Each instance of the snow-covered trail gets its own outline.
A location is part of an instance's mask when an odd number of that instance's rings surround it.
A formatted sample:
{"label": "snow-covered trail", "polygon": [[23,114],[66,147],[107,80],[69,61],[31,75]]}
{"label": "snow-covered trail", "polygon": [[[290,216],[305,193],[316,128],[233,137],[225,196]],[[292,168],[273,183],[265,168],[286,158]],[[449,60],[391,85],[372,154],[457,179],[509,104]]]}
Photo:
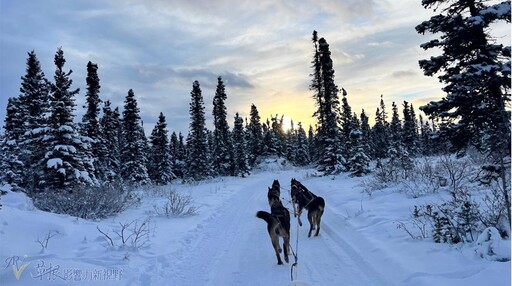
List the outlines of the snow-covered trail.
{"label": "snow-covered trail", "polygon": [[[194,285],[291,285],[290,271],[294,258],[290,255],[290,263],[278,266],[264,221],[255,217],[257,210],[268,210],[267,191],[273,180],[278,179],[281,184],[281,197],[288,208],[290,180],[295,177],[312,191],[326,200],[326,207],[319,237],[307,238],[309,226],[305,211],[302,218],[304,225],[298,230],[296,217],[291,220],[291,247],[298,252],[297,279],[312,285],[356,285],[397,286],[510,285],[510,261],[504,262],[489,261],[476,256],[475,246],[435,244],[430,241],[412,240],[403,230],[397,229],[397,221],[406,218],[414,204],[432,201],[436,196],[410,200],[393,189],[376,193],[370,197],[362,191],[361,180],[342,174],[335,177],[313,177],[313,170],[282,168],[281,163],[270,164],[266,168],[246,178],[221,178],[194,184],[176,184],[162,190],[174,190],[181,194],[192,196],[200,211],[194,216],[168,218],[154,212],[154,206],[160,206],[168,200],[165,193],[148,191],[143,197],[141,204],[113,217],[102,220],[86,220],[41,211],[34,208],[29,198],[21,193],[10,192],[1,198],[3,206],[0,212],[0,257],[3,261],[0,271],[0,285],[68,285],[72,284],[93,285]],[[150,230],[146,246],[135,248],[129,245],[122,245],[115,232],[121,223],[150,219]],[[51,232],[57,234],[43,250],[37,241]],[[114,240],[116,246],[110,246],[97,228],[107,231]],[[504,241],[501,248],[510,250],[510,240]],[[116,270],[117,276],[100,276]]]}
{"label": "snow-covered trail", "polygon": [[[266,223],[255,217],[256,210],[269,210],[266,196],[267,188],[271,183],[265,175],[246,179],[244,186],[240,186],[239,192],[217,208],[210,217],[201,223],[189,233],[181,248],[171,254],[173,259],[167,260],[165,269],[157,276],[152,276],[151,285],[162,285],[166,281],[176,285],[287,285],[291,284],[290,271],[294,258],[290,255],[290,263],[278,266],[266,228]],[[389,273],[382,273],[382,259],[378,257],[379,251],[374,250],[372,245],[355,234],[345,222],[344,216],[329,208],[329,197],[324,197],[328,205],[322,221],[322,229],[319,237],[307,238],[308,224],[305,212],[302,217],[304,224],[299,230],[297,279],[315,285],[392,285]],[[275,178],[280,180],[282,197],[287,199],[290,179],[298,173],[290,171],[286,171],[275,174]],[[291,242],[292,248],[296,249],[297,229],[297,220],[292,216]],[[322,190],[311,190],[320,194]]]}

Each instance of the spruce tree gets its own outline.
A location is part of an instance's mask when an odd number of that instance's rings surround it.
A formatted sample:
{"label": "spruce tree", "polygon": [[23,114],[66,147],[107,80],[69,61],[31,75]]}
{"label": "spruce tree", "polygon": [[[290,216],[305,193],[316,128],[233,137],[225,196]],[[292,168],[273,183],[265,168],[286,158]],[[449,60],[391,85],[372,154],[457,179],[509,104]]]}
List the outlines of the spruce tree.
{"label": "spruce tree", "polygon": [[[496,22],[503,21],[510,22],[510,0],[499,3],[491,4],[484,0],[462,1],[423,0],[422,4],[426,8],[434,8],[443,7],[442,13],[435,16],[415,27],[419,34],[440,34],[441,39],[435,38],[420,46],[424,49],[439,49],[444,52],[439,56],[434,56],[427,60],[420,60],[419,64],[426,76],[433,76],[437,73],[440,81],[446,85],[442,88],[448,95],[439,101],[434,101],[420,108],[428,115],[435,114],[448,120],[449,125],[448,134],[455,149],[459,150],[471,144],[486,150],[499,148],[504,149],[510,155],[510,114],[505,108],[510,101],[510,47],[495,43],[495,39],[490,34],[490,26]],[[499,134],[501,140],[486,142],[481,141],[490,138],[482,137],[482,131],[486,134]]]}
{"label": "spruce tree", "polygon": [[169,149],[171,160],[171,168],[176,177],[182,177],[180,176],[182,175],[177,172],[176,171],[177,167],[176,169],[177,159],[176,161],[178,146],[178,138],[176,132],[173,131],[171,134],[169,142]]}
{"label": "spruce tree", "polygon": [[317,39],[316,32],[313,32],[313,42],[315,46],[314,67],[313,79],[311,87],[315,92],[313,96],[318,106],[318,110],[314,114],[318,121],[318,141],[319,161],[317,167],[319,171],[327,175],[340,173],[343,169],[343,157],[340,139],[341,138],[338,123],[339,114],[340,112],[339,107],[338,88],[334,82],[334,72],[329,45],[324,38]]}
{"label": "spruce tree", "polygon": [[349,162],[349,158],[353,157],[352,151],[354,150],[354,146],[351,146],[351,136],[353,125],[353,120],[352,111],[347,99],[347,95],[346,91],[342,88],[342,96],[343,94],[342,102],[340,119],[341,133],[341,139],[342,149],[344,161],[344,166],[346,170],[350,170]]}
{"label": "spruce tree", "polygon": [[294,165],[296,162],[297,149],[298,141],[297,143],[298,137],[298,130],[295,130],[294,123],[292,119],[290,123],[291,124],[291,128],[287,129],[285,135],[285,158]]}
{"label": "spruce tree", "polygon": [[314,54],[312,62],[313,72],[310,76],[312,77],[312,81],[310,85],[310,90],[313,91],[313,98],[318,109],[314,112],[313,116],[317,118],[318,122],[318,126],[321,127],[325,125],[325,113],[324,96],[322,76],[322,68],[320,60],[320,54],[318,40],[319,42],[317,31],[313,31],[312,41],[314,45]]}
{"label": "spruce tree", "polygon": [[[400,152],[398,151],[402,149],[402,124],[398,114],[398,108],[395,102],[393,102],[392,105],[392,116],[391,121],[389,126],[390,136],[390,148],[396,150],[393,152]],[[394,157],[397,155],[394,153],[389,157]]]}
{"label": "spruce tree", "polygon": [[191,100],[189,112],[190,112],[190,125],[187,140],[187,172],[186,176],[194,180],[200,180],[205,179],[210,176],[212,172],[210,166],[208,150],[208,141],[205,123],[204,102],[201,89],[198,81],[194,81],[191,93]]}
{"label": "spruce tree", "polygon": [[86,111],[82,118],[82,121],[80,125],[82,135],[87,136],[94,140],[98,140],[100,133],[100,127],[99,120],[100,106],[101,100],[99,96],[100,89],[99,78],[97,72],[98,67],[97,64],[94,64],[89,61],[87,65],[87,73],[86,82],[87,86],[86,91],[86,104],[84,107]]}
{"label": "spruce tree", "polygon": [[428,121],[424,121],[422,116],[420,113],[419,118],[420,129],[419,140],[419,147],[421,154],[425,156],[429,156],[433,155],[433,151],[432,140],[433,133],[431,128],[428,123]]}
{"label": "spruce tree", "polygon": [[40,159],[39,165],[43,173],[42,179],[39,183],[40,189],[53,189],[73,191],[78,184],[97,184],[94,172],[93,160],[90,156],[90,152],[89,139],[84,137],[79,134],[77,126],[74,122],[74,116],[73,112],[75,107],[74,96],[79,93],[79,89],[71,90],[72,81],[70,78],[72,71],[66,72],[63,70],[65,62],[63,51],[59,48],[56,53],[54,60],[56,67],[54,78],[55,82],[51,87],[50,110],[50,115],[48,119],[48,126],[44,138],[41,143],[45,152],[44,157]]}
{"label": "spruce tree", "polygon": [[250,169],[248,159],[247,149],[244,132],[243,124],[243,120],[237,112],[234,119],[233,136],[233,150],[234,156],[233,165],[234,175],[244,177],[249,174]]}
{"label": "spruce tree", "polygon": [[28,53],[26,65],[26,72],[22,79],[16,117],[19,122],[18,126],[19,136],[16,136],[16,141],[20,151],[18,158],[23,162],[26,167],[23,176],[23,188],[29,191],[35,190],[43,171],[39,166],[40,159],[45,156],[42,141],[44,139],[49,109],[50,91],[50,84],[41,69],[40,63],[34,51]]}
{"label": "spruce tree", "polygon": [[175,176],[179,178],[183,178],[185,172],[186,172],[185,168],[186,154],[186,148],[183,141],[183,136],[180,132],[178,136],[174,131],[171,136],[170,145],[170,150],[172,162],[172,169]]}
{"label": "spruce tree", "polygon": [[178,163],[178,170],[181,170],[182,176],[184,177],[186,173],[186,159],[188,154],[187,153],[187,148],[183,134],[180,132],[178,135],[178,144],[176,160]]}
{"label": "spruce tree", "polygon": [[120,119],[120,115],[116,107],[116,111],[111,110],[111,101],[105,100],[103,108],[103,115],[100,121],[100,141],[102,139],[104,151],[102,152],[103,156],[98,157],[98,165],[100,169],[101,178],[105,181],[112,181],[120,177],[121,164],[120,160],[121,148],[122,124]]}
{"label": "spruce tree", "polygon": [[250,111],[250,120],[247,129],[248,142],[247,143],[248,147],[249,165],[254,166],[258,158],[262,154],[263,150],[262,148],[263,144],[263,131],[260,117],[256,106],[252,103]]}
{"label": "spruce tree", "polygon": [[372,153],[370,143],[371,145],[371,128],[369,124],[369,118],[366,114],[363,108],[362,111],[360,115],[361,125],[360,129],[362,134],[361,135],[361,139],[364,143],[363,144],[365,154],[371,158]]}
{"label": "spruce tree", "polygon": [[387,121],[387,115],[386,108],[382,94],[381,96],[380,104],[376,111],[375,119],[375,123],[373,127],[371,132],[372,136],[371,145],[372,152],[371,153],[373,158],[377,159],[377,166],[380,166],[382,159],[387,158],[390,141],[389,134],[389,124]]}
{"label": "spruce tree", "polygon": [[511,64],[511,48],[497,43],[491,34],[493,25],[500,22],[510,23],[511,13],[510,1],[498,2],[481,0],[461,1],[422,0],[422,5],[427,9],[442,7],[441,13],[418,25],[416,29],[419,34],[431,33],[440,35],[420,46],[425,50],[434,49],[442,51],[441,55],[432,57],[427,60],[420,60],[419,65],[426,76],[438,75],[439,81],[444,84],[443,90],[447,95],[440,100],[431,102],[419,108],[428,115],[437,115],[448,122],[445,130],[454,150],[460,151],[472,144],[488,155],[494,165],[489,168],[496,170],[501,182],[504,201],[509,227],[511,222],[510,181],[510,151],[511,146],[510,113],[509,109],[511,80],[510,76]]}
{"label": "spruce tree", "polygon": [[225,101],[227,98],[225,91],[225,86],[220,76],[219,76],[215,95],[213,101],[213,116],[214,122],[213,141],[212,164],[213,168],[220,176],[233,175],[232,165],[233,155],[233,148],[227,120],[227,110],[225,105]]}
{"label": "spruce tree", "polygon": [[272,155],[276,155],[280,157],[284,157],[284,155],[286,147],[285,140],[285,136],[283,128],[283,117],[282,115],[279,119],[277,113],[275,117],[271,117],[271,126],[272,140],[274,140],[272,143],[275,149],[272,153]]}
{"label": "spruce tree", "polygon": [[416,155],[418,150],[417,142],[418,140],[417,128],[417,124],[414,111],[411,105],[406,101],[404,101],[403,106],[403,119],[402,140],[403,144],[406,149],[411,156]]}
{"label": "spruce tree", "polygon": [[390,159],[389,164],[390,164],[403,170],[406,171],[410,170],[412,167],[412,158],[404,144],[403,137],[403,130],[402,123],[399,117],[398,108],[394,101],[392,104],[392,117],[389,128],[390,134],[390,146],[389,150],[388,155]]}
{"label": "spruce tree", "polygon": [[86,91],[86,104],[84,107],[86,111],[80,124],[80,131],[81,135],[90,138],[91,151],[91,155],[94,159],[95,173],[96,177],[101,178],[105,177],[103,173],[107,171],[105,167],[100,165],[102,162],[100,158],[104,158],[106,155],[106,151],[100,131],[100,119],[99,117],[101,100],[99,96],[100,87],[98,74],[97,73],[98,66],[89,61],[87,65],[87,73],[86,82],[87,86]]}
{"label": "spruce tree", "polygon": [[20,115],[24,118],[25,122],[23,124],[25,131],[31,131],[45,126],[46,122],[46,113],[48,112],[49,104],[49,100],[50,84],[41,69],[40,63],[34,51],[30,51],[28,55],[26,67],[26,74],[22,77],[22,81],[20,89],[20,96],[19,98],[23,106],[23,110],[20,110]]}
{"label": "spruce tree", "polygon": [[123,125],[122,135],[123,139],[121,150],[121,177],[128,182],[135,185],[140,185],[149,184],[150,180],[148,175],[147,168],[146,145],[145,138],[141,124],[140,111],[138,107],[134,92],[130,88],[124,102],[123,119],[122,121]]}
{"label": "spruce tree", "polygon": [[153,130],[150,137],[149,170],[148,170],[150,178],[156,185],[165,185],[171,182],[174,177],[172,170],[172,161],[168,135],[167,125],[165,117],[161,112],[158,121]]}
{"label": "spruce tree", "polygon": [[317,162],[318,160],[318,155],[319,153],[318,148],[318,144],[317,139],[315,135],[315,132],[312,126],[310,124],[308,131],[308,137],[307,135],[308,141],[308,150],[310,158],[310,162]]}
{"label": "spruce tree", "polygon": [[23,126],[23,124],[18,115],[22,112],[19,112],[20,105],[19,104],[19,98],[9,98],[8,101],[6,111],[6,116],[4,122],[4,134],[0,135],[0,183],[9,184],[13,190],[20,190],[24,184],[25,163],[22,160],[22,150],[20,146],[20,137],[24,134],[21,134]]}
{"label": "spruce tree", "polygon": [[261,155],[264,156],[273,156],[277,155],[278,149],[278,141],[276,133],[272,128],[272,125],[268,119],[267,120],[262,126],[263,134],[262,150]]}
{"label": "spruce tree", "polygon": [[351,148],[350,152],[351,156],[347,160],[347,166],[349,167],[348,171],[349,170],[353,176],[361,176],[369,172],[369,165],[370,159],[365,152],[365,143],[363,140],[363,134],[361,131],[360,123],[358,119],[356,114],[354,113],[352,117],[350,132],[349,142],[348,146]]}
{"label": "spruce tree", "polygon": [[310,162],[310,155],[308,138],[305,131],[302,126],[301,122],[298,123],[298,128],[296,134],[296,138],[295,142],[296,146],[294,149],[295,150],[295,154],[294,161],[296,165],[301,166],[305,166],[309,164]]}

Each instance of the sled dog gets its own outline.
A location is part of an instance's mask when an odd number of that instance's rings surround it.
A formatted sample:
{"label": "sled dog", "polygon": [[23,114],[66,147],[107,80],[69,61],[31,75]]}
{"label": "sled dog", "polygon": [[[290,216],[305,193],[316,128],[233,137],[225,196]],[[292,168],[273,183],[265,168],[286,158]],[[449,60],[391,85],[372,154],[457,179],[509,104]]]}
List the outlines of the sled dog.
{"label": "sled dog", "polygon": [[[267,228],[276,256],[279,265],[283,264],[281,259],[280,254],[284,249],[284,259],[288,264],[289,260],[289,256],[290,224],[290,216],[288,211],[282,204],[280,200],[274,200],[271,206],[271,213],[264,211],[258,211],[255,216],[264,220],[267,224]],[[283,241],[282,250],[279,244],[279,237],[283,237]]]}
{"label": "sled dog", "polygon": [[268,197],[269,206],[272,207],[272,201],[276,200],[276,199],[280,201],[280,185],[278,180],[274,180],[271,188],[268,189],[267,197]]}
{"label": "sled dog", "polygon": [[310,229],[308,235],[309,238],[313,230],[316,228],[315,236],[319,236],[321,218],[323,214],[325,207],[325,202],[323,198],[318,196],[311,192],[303,185],[298,181],[292,178],[291,183],[291,192],[292,202],[294,209],[294,216],[298,218],[299,225],[302,226],[302,223],[300,217],[303,209],[308,209],[308,218],[310,225]]}

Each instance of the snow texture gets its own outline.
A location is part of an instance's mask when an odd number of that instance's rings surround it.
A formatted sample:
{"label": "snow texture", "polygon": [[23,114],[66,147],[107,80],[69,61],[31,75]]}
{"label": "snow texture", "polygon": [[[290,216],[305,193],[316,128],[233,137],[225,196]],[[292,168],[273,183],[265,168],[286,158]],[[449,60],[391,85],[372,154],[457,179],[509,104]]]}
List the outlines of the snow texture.
{"label": "snow texture", "polygon": [[[146,190],[140,206],[132,208],[117,216],[98,221],[86,220],[39,211],[24,194],[9,191],[1,198],[0,221],[0,285],[269,285],[406,285],[431,286],[510,285],[510,261],[500,262],[501,258],[510,257],[510,241],[503,241],[493,229],[486,230],[477,243],[460,245],[436,244],[429,240],[415,240],[397,227],[396,222],[409,216],[413,205],[436,200],[435,195],[412,200],[392,189],[374,192],[370,198],[362,191],[361,178],[352,178],[345,174],[333,177],[316,177],[312,169],[296,169],[276,163],[268,168],[257,169],[247,178],[225,177],[193,184],[174,184],[170,187],[180,194],[191,195],[200,212],[196,215],[177,218],[167,218],[151,211],[154,205],[163,205],[166,196]],[[304,226],[300,228],[292,215],[291,246],[298,255],[298,267],[294,270],[295,282],[291,281],[291,264],[295,261],[293,255],[289,264],[277,265],[265,223],[255,217],[256,210],[269,210],[266,192],[274,179],[279,179],[284,203],[288,207],[290,178],[296,178],[312,191],[326,200],[326,206],[319,237],[307,238],[309,223],[303,213]],[[121,224],[134,221],[143,222],[148,218],[150,225],[149,242],[142,248],[128,244],[123,246],[118,235]],[[97,229],[107,233],[113,240],[113,247]],[[36,241],[44,242],[51,235],[46,248]]]}

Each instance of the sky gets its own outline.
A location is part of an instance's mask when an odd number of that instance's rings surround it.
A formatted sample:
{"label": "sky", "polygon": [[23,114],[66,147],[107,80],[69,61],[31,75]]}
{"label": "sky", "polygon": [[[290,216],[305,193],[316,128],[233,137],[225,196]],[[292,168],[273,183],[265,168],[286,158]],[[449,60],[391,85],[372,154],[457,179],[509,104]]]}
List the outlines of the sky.
{"label": "sky", "polygon": [[[313,47],[311,40],[313,29],[329,43],[334,64],[336,84],[348,92],[347,99],[354,112],[359,114],[363,108],[372,120],[382,94],[389,109],[394,100],[400,107],[404,100],[412,103],[416,109],[429,101],[442,98],[441,85],[436,78],[424,76],[418,65],[418,60],[428,58],[434,53],[420,49],[420,44],[429,40],[431,36],[417,34],[414,27],[431,17],[433,12],[422,7],[420,0],[347,0],[341,1],[319,0],[294,1],[290,0],[230,1],[193,0],[189,1],[167,0],[138,1],[132,0],[103,0],[99,1],[77,0],[16,1],[0,0],[0,118],[4,119],[7,99],[19,95],[20,79],[25,73],[27,52],[35,50],[47,79],[53,80],[55,68],[53,60],[57,48],[62,47],[66,61],[65,70],[72,70],[73,87],[81,90],[76,99],[76,121],[80,120],[84,112],[86,67],[88,60],[97,64],[101,87],[100,98],[122,108],[129,89],[133,89],[138,102],[146,133],[150,133],[161,111],[165,116],[170,130],[188,134],[190,94],[194,80],[199,80],[204,100],[207,127],[212,128],[212,103],[218,76],[222,76],[226,86],[228,122],[232,127],[235,113],[248,118],[251,104],[255,104],[263,121],[273,116],[285,116],[285,127],[291,117],[296,125],[300,121],[305,129],[316,122],[312,115],[316,107],[309,86],[311,82]],[[497,34],[501,38],[510,39],[510,29],[504,29]]]}

